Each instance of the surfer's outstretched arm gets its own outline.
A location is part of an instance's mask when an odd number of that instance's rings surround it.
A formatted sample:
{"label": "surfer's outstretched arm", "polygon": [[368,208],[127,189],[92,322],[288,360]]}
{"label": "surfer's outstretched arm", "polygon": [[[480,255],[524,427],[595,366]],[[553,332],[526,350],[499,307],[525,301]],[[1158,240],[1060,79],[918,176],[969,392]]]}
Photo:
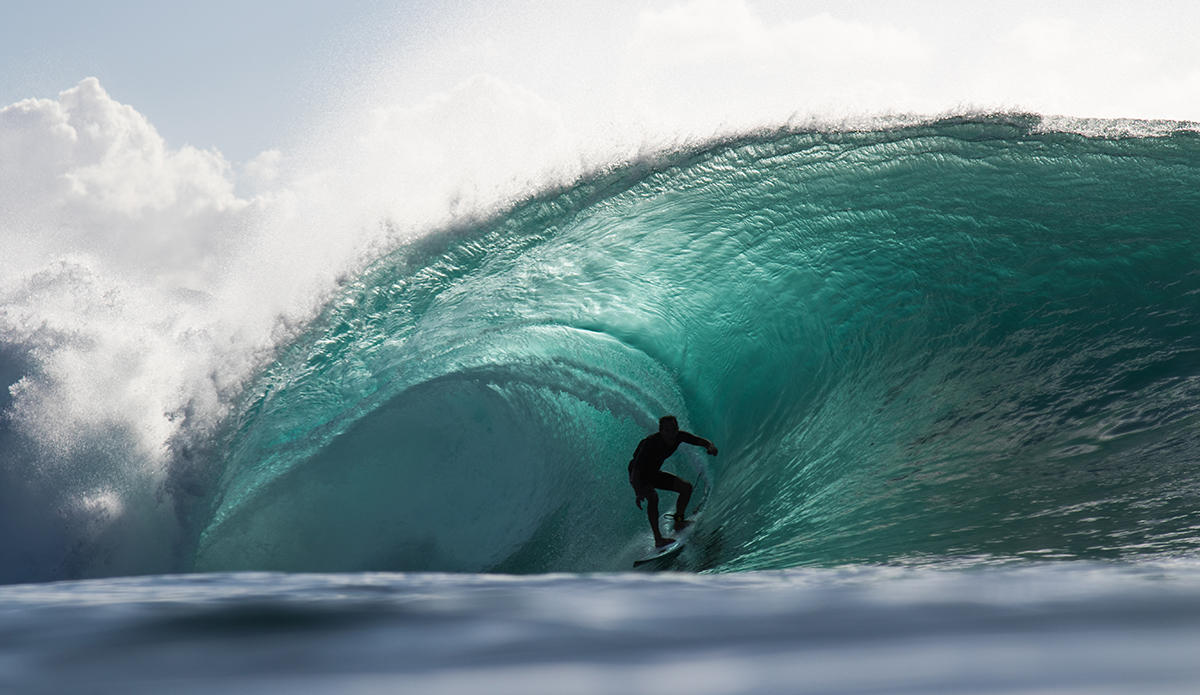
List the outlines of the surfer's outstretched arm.
{"label": "surfer's outstretched arm", "polygon": [[678,434],[680,441],[705,448],[708,454],[713,456],[717,455],[718,451],[716,446],[711,441],[706,439],[681,430]]}

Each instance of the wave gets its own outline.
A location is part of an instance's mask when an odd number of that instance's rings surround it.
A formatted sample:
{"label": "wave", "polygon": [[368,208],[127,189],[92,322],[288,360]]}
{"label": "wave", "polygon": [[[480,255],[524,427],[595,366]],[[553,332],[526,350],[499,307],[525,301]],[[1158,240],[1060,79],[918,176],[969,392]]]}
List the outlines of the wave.
{"label": "wave", "polygon": [[[703,516],[676,569],[717,571],[869,563],[981,563],[1063,558],[1100,559],[1192,555],[1197,546],[1195,408],[1198,370],[1197,135],[1193,124],[1048,119],[1022,113],[753,132],[635,159],[413,239],[410,220],[385,223],[377,236],[393,246],[330,285],[314,313],[289,313],[269,340],[261,324],[279,303],[148,286],[48,244],[35,255],[61,259],[0,286],[0,582],[196,570],[431,570],[526,572],[626,570],[650,536],[624,475],[634,445],[667,411],[722,448],[715,459],[687,447],[667,466],[699,484]],[[265,256],[257,286],[307,305],[313,280],[279,242],[237,260],[249,275]],[[317,263],[319,277],[341,262]]]}
{"label": "wave", "polygon": [[708,480],[708,508],[679,568],[722,571],[865,562],[1135,557],[1193,552],[1198,544],[1196,398],[1200,390],[1200,140],[1186,127],[1162,127],[1149,136],[1109,122],[1101,136],[1057,130],[1036,116],[1007,113],[845,132],[787,130],[755,133],[666,154],[533,197],[492,219],[469,221],[394,250],[346,285],[320,316],[246,391],[190,504],[192,569],[593,571],[625,568],[648,530],[623,476],[637,440],[666,412],[721,446],[720,457],[678,456],[681,475]]}

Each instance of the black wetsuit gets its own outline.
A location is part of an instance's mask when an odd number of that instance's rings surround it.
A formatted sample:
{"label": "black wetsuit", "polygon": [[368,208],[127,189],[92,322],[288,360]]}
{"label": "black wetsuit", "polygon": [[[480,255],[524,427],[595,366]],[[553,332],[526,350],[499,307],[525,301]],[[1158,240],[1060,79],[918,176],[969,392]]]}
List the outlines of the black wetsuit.
{"label": "black wetsuit", "polygon": [[[642,485],[665,490],[674,490],[678,477],[660,470],[665,460],[673,454],[681,443],[685,443],[704,447],[708,445],[708,441],[687,432],[679,430],[674,444],[668,444],[658,432],[652,434],[641,440],[628,467],[631,485],[633,484],[632,478],[635,468],[640,474]],[[635,486],[635,492],[641,493]]]}

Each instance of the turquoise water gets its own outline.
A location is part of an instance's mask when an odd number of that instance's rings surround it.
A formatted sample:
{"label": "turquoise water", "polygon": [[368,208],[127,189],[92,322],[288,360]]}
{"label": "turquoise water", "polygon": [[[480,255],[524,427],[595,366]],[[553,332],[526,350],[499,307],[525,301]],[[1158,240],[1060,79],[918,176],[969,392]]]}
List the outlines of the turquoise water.
{"label": "turquoise water", "polygon": [[650,536],[624,476],[633,446],[667,411],[722,449],[716,459],[682,451],[668,467],[705,485],[705,512],[675,569],[726,571],[869,563],[1000,563],[1036,559],[1131,560],[1193,554],[1200,541],[1200,444],[1195,433],[1200,382],[1200,141],[1189,129],[1089,136],[1045,127],[1038,116],[964,117],[855,132],[758,132],[613,167],[568,187],[538,193],[494,218],[466,220],[390,252],[348,281],[318,319],[247,388],[207,461],[174,468],[186,529],[179,567],[190,570],[587,572],[626,569]]}

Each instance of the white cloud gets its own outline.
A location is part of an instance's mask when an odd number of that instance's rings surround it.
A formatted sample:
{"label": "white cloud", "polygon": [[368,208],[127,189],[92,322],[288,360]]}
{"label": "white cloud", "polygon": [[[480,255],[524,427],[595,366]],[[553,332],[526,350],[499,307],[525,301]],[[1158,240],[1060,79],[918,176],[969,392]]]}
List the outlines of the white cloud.
{"label": "white cloud", "polygon": [[1110,118],[1193,118],[1200,103],[1200,92],[1194,88],[1198,73],[1196,56],[1177,51],[1169,42],[1158,43],[1155,34],[1136,24],[1097,23],[1092,17],[1027,16],[1000,31],[993,50],[998,59],[977,66],[970,83],[960,88],[960,92],[983,102],[1004,103],[1045,113]]}
{"label": "white cloud", "polygon": [[895,29],[842,20],[826,13],[800,19],[767,24],[744,0],[699,0],[660,11],[642,11],[630,48],[641,57],[662,64],[691,65],[729,61],[761,64],[765,67],[783,61],[801,61],[808,66],[842,64],[849,60],[858,63],[875,64],[883,70],[893,69],[895,60],[907,64],[924,62],[931,52],[918,36]]}
{"label": "white cloud", "polygon": [[363,119],[351,122],[342,133],[329,137],[320,152],[303,163],[304,177],[287,183],[297,207],[293,219],[305,220],[296,227],[297,233],[319,235],[325,242],[311,245],[328,257],[338,241],[328,239],[332,234],[346,244],[356,243],[384,218],[410,230],[446,221],[450,215],[485,210],[537,189],[548,179],[558,180],[578,174],[578,156],[573,135],[555,104],[530,91],[482,73],[409,106],[393,104],[365,110]]}
{"label": "white cloud", "polygon": [[218,152],[186,147],[171,150],[142,114],[112,99],[93,77],[51,99],[27,100],[0,109],[0,234],[8,246],[24,256],[19,263],[24,266],[65,253],[85,253],[110,266],[158,275],[170,283],[188,285],[202,284],[226,245],[239,213],[252,205],[234,196],[232,167]]}
{"label": "white cloud", "polygon": [[856,3],[838,6],[826,14],[805,14],[806,5],[778,0],[697,0],[659,9],[641,10],[627,46],[626,83],[664,122],[691,123],[702,113],[736,128],[760,122],[779,123],[793,114],[835,119],[891,112],[935,113],[967,109],[1027,109],[1043,113],[1124,118],[1198,118],[1200,94],[1194,87],[1200,56],[1186,29],[1196,13],[1175,8],[1166,13],[1110,3],[1096,5],[1020,2],[1010,7],[947,13],[936,4]]}
{"label": "white cloud", "polygon": [[796,115],[814,115],[834,118],[912,103],[913,77],[928,72],[935,57],[935,49],[918,34],[895,27],[843,19],[827,13],[795,17],[778,14],[766,18],[745,0],[698,0],[659,11],[643,9],[627,48],[625,61],[627,81],[646,104],[646,112],[668,126],[698,133],[782,123]]}
{"label": "white cloud", "polygon": [[1082,49],[1076,23],[1066,19],[1039,18],[1024,21],[1013,30],[1011,39],[1017,49],[1026,56],[1036,60],[1053,60],[1068,57]]}
{"label": "white cloud", "polygon": [[267,188],[276,182],[279,177],[283,155],[279,150],[274,149],[263,152],[242,165],[239,174],[239,183],[244,184],[254,190],[261,190]]}
{"label": "white cloud", "polygon": [[645,10],[639,15],[637,32],[633,40],[634,49],[654,59],[668,63],[693,64],[742,57],[761,57],[769,48],[769,32],[762,22],[745,3],[734,0],[702,0],[688,4],[675,6],[661,11]]}
{"label": "white cloud", "polygon": [[48,104],[71,133],[72,166],[64,175],[73,196],[87,200],[99,208],[135,217],[147,210],[163,210],[176,205],[186,213],[208,208],[219,210],[244,204],[234,199],[229,165],[219,153],[186,147],[176,151],[168,151],[163,140],[145,118],[131,107],[113,101],[92,77],[60,95],[58,104]]}
{"label": "white cloud", "polygon": [[375,164],[384,159],[400,165],[413,178],[405,183],[417,190],[428,190],[430,185],[447,186],[459,191],[465,187],[502,195],[520,192],[511,189],[510,181],[522,185],[558,163],[564,151],[572,147],[575,141],[556,104],[530,91],[481,73],[445,92],[434,94],[415,106],[379,108],[371,112],[372,121],[368,131],[358,140],[364,151],[371,153]]}

